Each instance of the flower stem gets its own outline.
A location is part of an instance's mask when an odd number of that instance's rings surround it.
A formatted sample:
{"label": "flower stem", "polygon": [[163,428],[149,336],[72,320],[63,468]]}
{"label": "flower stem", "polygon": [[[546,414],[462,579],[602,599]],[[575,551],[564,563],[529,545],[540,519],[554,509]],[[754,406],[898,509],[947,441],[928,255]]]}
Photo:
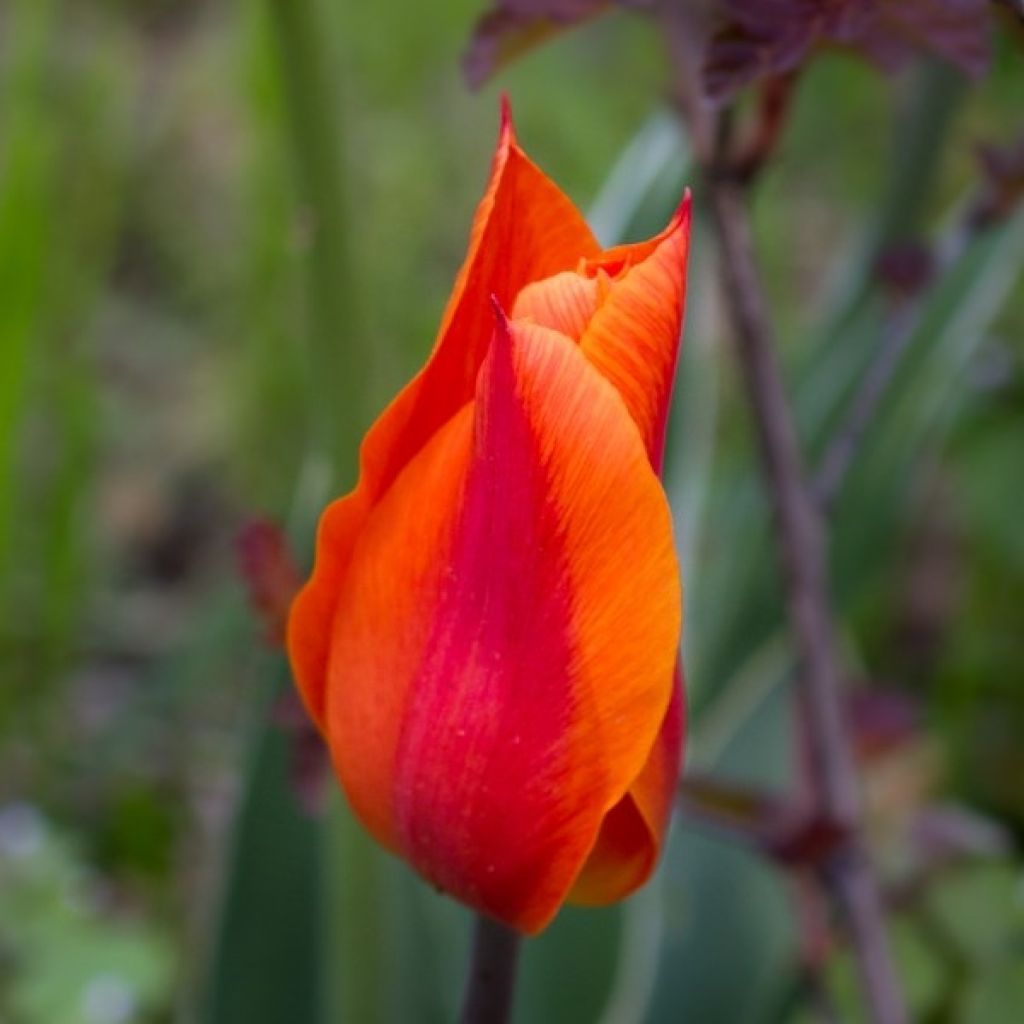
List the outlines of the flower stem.
{"label": "flower stem", "polygon": [[460,1020],[462,1024],[504,1024],[511,1019],[514,991],[521,938],[517,932],[483,915],[478,915],[475,925],[469,973]]}

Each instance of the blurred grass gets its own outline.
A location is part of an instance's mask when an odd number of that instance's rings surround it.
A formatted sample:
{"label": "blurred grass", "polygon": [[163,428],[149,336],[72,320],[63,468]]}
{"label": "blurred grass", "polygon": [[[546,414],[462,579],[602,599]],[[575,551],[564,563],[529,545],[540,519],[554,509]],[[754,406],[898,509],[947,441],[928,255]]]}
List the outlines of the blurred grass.
{"label": "blurred grass", "polygon": [[[134,1019],[164,1021],[207,1000],[208,1020],[449,1020],[463,967],[465,915],[369,846],[336,799],[324,830],[287,805],[284,743],[265,710],[284,680],[252,656],[229,548],[234,527],[251,512],[279,516],[308,547],[315,508],[351,482],[358,436],[426,353],[462,251],[497,129],[497,86],[510,91],[524,146],[593,218],[604,240],[650,233],[665,219],[685,179],[685,146],[663,106],[663,67],[656,33],[622,12],[529,55],[479,97],[464,93],[456,62],[479,5],[473,0],[377,7],[319,1],[11,0],[0,11],[0,647],[0,808],[30,804],[60,839],[61,868],[75,873],[92,908],[85,938],[96,958],[62,957],[52,939],[11,944],[0,925],[0,1018],[43,1024],[85,1017],[90,982],[122,974],[146,996]],[[864,673],[919,696],[944,767],[932,784],[935,795],[972,802],[1024,836],[1024,640],[1019,629],[1024,563],[1014,508],[1024,410],[1024,302],[1018,277],[1024,231],[1019,217],[971,247],[945,277],[916,334],[889,403],[879,411],[837,516],[836,586]],[[843,56],[821,60],[798,92],[794,118],[756,205],[758,237],[807,438],[819,448],[877,336],[882,303],[869,269],[880,240],[928,233],[975,181],[970,149],[981,135],[1008,135],[1024,103],[1018,53],[1003,39],[993,76],[974,93],[932,67],[890,83]],[[710,241],[698,224],[668,478],[685,565],[694,763],[741,778],[784,781],[788,772],[787,660],[757,480],[717,296]],[[764,864],[677,824],[658,884],[621,912],[567,914],[525,957],[520,1020],[689,1020],[766,1021],[792,988],[794,943],[784,885]],[[1018,859],[994,866],[970,897],[939,887],[935,913],[990,930],[983,962],[969,949],[957,985],[937,985],[934,935],[908,944],[908,976],[929,1019],[995,1023],[1019,992]],[[8,879],[18,914],[42,927],[64,897]],[[63,1013],[23,993],[60,969]],[[289,961],[294,1002],[277,980]],[[211,960],[225,971],[211,992]],[[122,952],[137,937],[140,960]]]}
{"label": "blurred grass", "polygon": [[8,15],[24,44],[5,64],[1,87],[6,112],[5,142],[0,163],[0,293],[4,310],[0,348],[0,449],[0,568],[4,579],[9,578],[14,546],[13,531],[21,510],[22,490],[16,483],[21,454],[16,443],[34,381],[32,353],[35,342],[43,330],[47,276],[53,252],[53,168],[57,151],[58,127],[45,96],[53,14],[52,5],[21,2]]}

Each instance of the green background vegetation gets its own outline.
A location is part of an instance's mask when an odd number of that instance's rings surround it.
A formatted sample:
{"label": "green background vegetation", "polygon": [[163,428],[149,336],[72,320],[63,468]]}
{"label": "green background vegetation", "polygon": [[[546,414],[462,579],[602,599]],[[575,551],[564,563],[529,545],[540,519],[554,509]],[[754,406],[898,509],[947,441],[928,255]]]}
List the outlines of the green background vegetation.
{"label": "green background vegetation", "polygon": [[[426,354],[459,261],[497,132],[497,87],[468,95],[457,64],[479,6],[474,0],[373,5],[321,0],[7,0],[0,10],[0,1017],[15,1024],[114,1024],[121,1021],[442,1021],[452,1018],[464,967],[468,917],[369,846],[335,797],[323,819],[302,814],[288,785],[286,740],[270,711],[287,675],[274,653],[261,650],[234,567],[233,535],[254,514],[283,520],[304,553],[321,503],[350,485],[360,433]],[[1020,487],[1024,442],[1024,217],[1018,213],[972,242],[933,287],[892,389],[872,422],[835,515],[834,569],[848,655],[866,687],[896,689],[920,704],[921,724],[903,745],[866,766],[878,852],[895,878],[907,858],[905,826],[930,803],[956,803],[1024,838],[1024,546]],[[884,301],[869,271],[881,241],[940,237],[977,185],[976,142],[1010,137],[1024,104],[1020,48],[1003,38],[990,77],[975,90],[930,64],[889,81],[847,56],[816,61],[755,203],[758,238],[808,448],[818,452],[878,339]],[[699,220],[693,242],[688,323],[667,475],[685,565],[692,768],[762,783],[788,780],[790,663],[749,432],[718,296],[713,242]],[[620,910],[567,913],[527,951],[518,1015],[523,1022],[692,1020],[704,1024],[802,1020],[788,884],[775,869],[679,820],[657,882]],[[689,177],[686,145],[664,103],[666,71],[657,32],[637,18],[617,13],[547,45],[502,74],[525,148],[586,209],[606,243],[659,228]],[[946,869],[894,923],[896,948],[918,1020],[1004,1024],[1024,1005],[1024,874],[1010,848]],[[829,981],[855,1021],[847,962],[839,951]]]}

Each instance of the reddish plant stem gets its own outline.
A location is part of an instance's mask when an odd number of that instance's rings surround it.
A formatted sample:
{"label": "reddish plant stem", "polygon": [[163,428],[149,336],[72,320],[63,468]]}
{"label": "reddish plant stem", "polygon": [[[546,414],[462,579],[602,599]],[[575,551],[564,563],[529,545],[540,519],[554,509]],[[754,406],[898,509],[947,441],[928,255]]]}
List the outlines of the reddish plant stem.
{"label": "reddish plant stem", "polygon": [[727,304],[736,336],[740,364],[753,413],[761,464],[772,506],[774,530],[785,579],[786,603],[799,664],[799,696],[812,794],[822,814],[850,836],[824,876],[845,920],[859,967],[865,998],[875,1024],[906,1024],[906,1013],[889,954],[881,892],[859,834],[859,798],[856,770],[841,708],[841,679],[830,604],[823,519],[806,478],[792,411],[785,391],[772,328],[754,253],[743,185],[713,163],[707,173],[707,191],[714,225],[719,239]]}
{"label": "reddish plant stem", "polygon": [[515,931],[483,915],[479,915],[476,919],[473,937],[470,970],[459,1024],[506,1024],[511,1018],[515,983],[521,938]]}
{"label": "reddish plant stem", "polygon": [[722,251],[723,274],[746,387],[753,409],[759,452],[773,510],[776,537],[786,579],[787,605],[799,654],[803,701],[816,729],[808,734],[808,752],[822,807],[845,826],[856,821],[858,800],[855,770],[841,712],[841,686],[829,605],[822,519],[806,485],[794,421],[785,392],[753,252],[745,200],[739,188],[729,180],[711,178],[708,192]]}

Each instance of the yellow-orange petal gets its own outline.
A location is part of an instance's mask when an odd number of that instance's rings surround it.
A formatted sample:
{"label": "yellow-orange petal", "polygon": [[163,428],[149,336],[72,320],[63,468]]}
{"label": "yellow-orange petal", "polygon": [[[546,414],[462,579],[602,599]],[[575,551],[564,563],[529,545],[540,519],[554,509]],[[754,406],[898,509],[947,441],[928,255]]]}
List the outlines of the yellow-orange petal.
{"label": "yellow-orange petal", "polygon": [[616,247],[582,261],[575,271],[564,272],[530,284],[520,292],[513,307],[513,316],[561,331],[580,343],[586,356],[619,391],[644,438],[653,465],[660,469],[685,302],[686,266],[689,246],[690,204],[688,195],[665,230],[647,241]]}
{"label": "yellow-orange petal", "polygon": [[[660,470],[684,313],[691,216],[691,204],[688,192],[675,217],[661,235],[642,245],[642,251],[626,255],[630,262],[620,278],[614,281],[581,337],[580,346],[586,357],[619,392],[644,439],[653,466]],[[609,272],[630,247],[607,252],[597,262],[596,268]]]}
{"label": "yellow-orange petal", "polygon": [[607,293],[608,287],[607,276],[589,276],[573,271],[565,271],[525,286],[516,297],[511,313],[513,319],[527,321],[556,330],[578,342]]}
{"label": "yellow-orange petal", "polygon": [[470,400],[492,332],[491,296],[510,307],[516,294],[530,281],[556,274],[599,252],[599,246],[571,201],[527,157],[517,143],[506,104],[488,185],[475,215],[467,254],[443,318],[435,346],[425,366],[390,404],[367,433],[360,450],[360,478],[355,491],[330,505],[318,526],[314,572],[293,605],[288,628],[288,648],[298,687],[311,717],[322,727],[330,622],[354,543],[369,513],[408,462],[429,442],[436,432]]}
{"label": "yellow-orange petal", "polygon": [[498,334],[480,378],[474,407],[454,419],[409,463],[370,516],[351,559],[332,626],[326,730],[339,776],[356,810],[376,836],[452,895],[527,932],[542,929],[561,905],[597,840],[602,821],[644,773],[669,707],[682,610],[668,506],[624,402],[567,337],[516,322]]}
{"label": "yellow-orange petal", "polygon": [[356,541],[364,526],[371,503],[367,491],[358,487],[355,491],[331,503],[322,514],[317,529],[313,572],[291,604],[286,627],[286,645],[293,677],[307,712],[320,730],[324,727],[326,671],[330,640],[331,623],[337,604],[338,594]]}

